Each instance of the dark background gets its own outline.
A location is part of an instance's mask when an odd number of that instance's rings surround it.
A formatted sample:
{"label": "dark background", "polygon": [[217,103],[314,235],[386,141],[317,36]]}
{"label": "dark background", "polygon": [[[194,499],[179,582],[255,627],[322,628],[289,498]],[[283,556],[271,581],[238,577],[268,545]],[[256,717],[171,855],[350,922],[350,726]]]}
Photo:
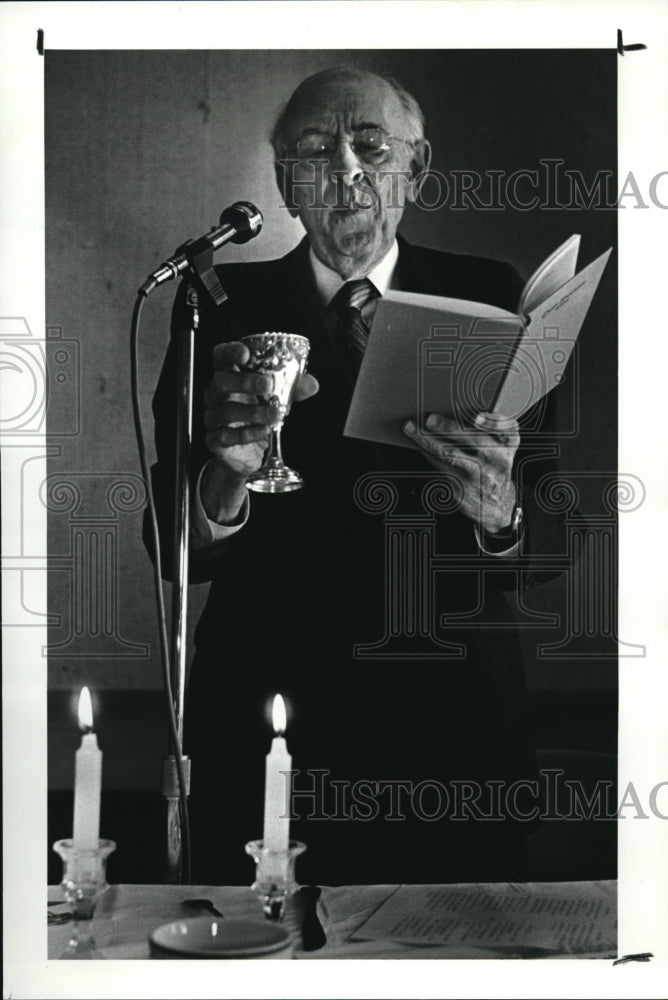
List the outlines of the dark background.
{"label": "dark background", "polygon": [[[49,574],[50,613],[56,617],[49,649],[49,736],[50,840],[71,833],[68,810],[77,735],[74,708],[80,685],[92,687],[100,743],[105,752],[105,797],[102,833],[120,840],[116,863],[122,880],[156,878],[156,839],[162,829],[156,792],[165,740],[151,566],[141,544],[141,499],[108,505],[106,489],[114,481],[135,483],[139,469],[132,427],[129,380],[129,321],[135,293],[145,276],[182,242],[216,225],[222,208],[241,198],[258,204],[266,220],[260,237],[243,247],[227,247],[217,259],[258,259],[282,255],[301,238],[301,226],[287,216],[274,185],[268,133],[279,110],[300,80],[323,68],[347,64],[394,76],[416,97],[424,112],[436,170],[540,170],[540,159],[557,158],[591,185],[598,170],[616,171],[616,51],[278,51],[48,52],[45,57],[46,248],[47,321],[79,354],[78,421],[69,395],[53,393],[49,414],[50,441],[57,446],[48,470],[55,480],[74,483],[81,499],[74,508],[51,504],[48,553],[61,561]],[[524,634],[528,679],[536,707],[540,743],[548,762],[564,758],[572,775],[613,773],[616,736],[616,662],[611,656],[538,657],[536,645],[564,638],[566,596],[563,581],[546,585],[530,597],[533,610],[559,616],[557,626]],[[526,276],[574,231],[582,235],[580,266],[616,243],[616,212],[596,209],[454,210],[449,202],[437,211],[408,210],[401,227],[405,237],[425,245],[509,260]],[[600,474],[616,471],[616,257],[614,251],[578,343],[575,431],[560,442],[562,470],[577,473],[584,513],[600,514]],[[167,341],[172,288],[156,292],[145,310],[141,348],[140,400],[150,438],[150,401]],[[581,878],[608,872],[613,860],[600,861],[601,823],[586,843],[544,842],[536,874]],[[122,818],[149,800],[154,804],[130,835]],[[204,587],[191,588],[193,623],[204,596]],[[86,539],[82,556],[74,537]]]}

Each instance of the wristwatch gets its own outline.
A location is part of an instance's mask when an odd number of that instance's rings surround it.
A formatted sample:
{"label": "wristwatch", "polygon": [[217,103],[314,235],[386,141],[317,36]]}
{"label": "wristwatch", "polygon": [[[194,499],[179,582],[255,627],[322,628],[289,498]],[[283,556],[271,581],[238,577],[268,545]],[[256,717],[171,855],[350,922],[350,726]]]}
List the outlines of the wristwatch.
{"label": "wristwatch", "polygon": [[494,544],[500,542],[513,544],[519,540],[521,534],[524,519],[523,510],[519,503],[515,502],[511,518],[509,525],[499,532],[493,534],[488,532],[484,532],[485,542],[492,541]]}
{"label": "wristwatch", "polygon": [[524,516],[522,507],[516,501],[509,526],[501,533],[503,534],[507,533],[512,535],[519,536],[523,524]]}

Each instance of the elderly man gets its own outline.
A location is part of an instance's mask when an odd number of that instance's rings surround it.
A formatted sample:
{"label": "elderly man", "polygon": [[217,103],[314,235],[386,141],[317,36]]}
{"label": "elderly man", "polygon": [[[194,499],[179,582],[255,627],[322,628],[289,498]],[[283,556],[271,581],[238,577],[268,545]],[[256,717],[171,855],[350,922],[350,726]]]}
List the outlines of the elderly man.
{"label": "elderly man", "polygon": [[[526,821],[499,790],[519,789],[534,777],[533,751],[519,644],[500,587],[516,584],[518,573],[488,573],[483,608],[477,558],[487,552],[511,569],[520,544],[552,545],[551,532],[524,481],[520,508],[517,481],[519,429],[513,422],[500,434],[486,414],[464,428],[437,413],[429,415],[425,434],[407,413],[407,448],[380,447],[344,437],[342,431],[366,334],[379,296],[392,288],[475,299],[514,310],[522,284],[514,269],[503,263],[413,247],[396,235],[399,222],[430,160],[418,104],[396,82],[356,69],[321,72],[300,84],[273,130],[277,180],[286,206],[307,230],[305,239],[281,260],[218,267],[229,300],[220,308],[203,303],[195,367],[195,441],[192,478],[195,497],[192,525],[194,579],[213,581],[198,629],[186,714],[186,748],[192,756],[193,877],[199,881],[248,882],[242,844],[261,834],[263,760],[270,738],[265,709],[278,690],[289,704],[288,740],[295,770],[293,836],[308,843],[300,874],[318,882],[490,880],[522,877]],[[361,477],[375,470],[394,483],[407,521],[424,514],[419,502],[427,474],[454,478],[457,506],[436,518],[437,551],[461,556],[465,570],[435,574],[433,606],[418,609],[430,626],[398,653],[380,642],[386,630],[389,573],[381,520],[364,511],[354,490]],[[306,482],[305,489],[284,496],[249,495],[245,479],[260,467],[276,412],[260,398],[270,390],[270,377],[243,370],[249,354],[239,337],[263,330],[290,331],[310,338],[309,373],[302,377],[284,435],[285,451]],[[158,464],[154,471],[165,535],[169,537],[175,344],[171,344],[155,399]],[[174,309],[174,334],[184,323],[183,288]],[[377,643],[376,655],[354,655],[354,649]]]}

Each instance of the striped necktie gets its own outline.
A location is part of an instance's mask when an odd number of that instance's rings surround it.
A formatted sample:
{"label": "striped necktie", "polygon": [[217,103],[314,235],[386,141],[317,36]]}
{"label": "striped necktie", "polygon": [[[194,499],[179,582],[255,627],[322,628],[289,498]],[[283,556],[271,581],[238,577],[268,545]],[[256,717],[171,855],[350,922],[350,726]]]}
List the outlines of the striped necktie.
{"label": "striped necktie", "polygon": [[369,301],[380,294],[368,278],[346,282],[339,290],[328,307],[335,324],[335,341],[344,362],[354,381],[357,376],[363,354],[366,348],[369,329],[362,317],[362,310]]}

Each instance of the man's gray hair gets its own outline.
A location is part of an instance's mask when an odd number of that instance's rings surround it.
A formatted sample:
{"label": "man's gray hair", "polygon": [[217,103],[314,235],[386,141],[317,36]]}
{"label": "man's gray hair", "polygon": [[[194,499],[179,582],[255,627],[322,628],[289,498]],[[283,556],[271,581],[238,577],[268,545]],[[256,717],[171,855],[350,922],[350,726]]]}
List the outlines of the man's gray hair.
{"label": "man's gray hair", "polygon": [[[410,141],[415,142],[424,138],[425,117],[416,99],[394,78],[380,74],[373,74],[390,86],[399,100],[406,114],[407,125],[409,134],[405,137]],[[292,108],[293,99],[304,84],[301,84],[294,93],[281,111],[271,132],[270,137],[276,161],[286,156],[289,152],[284,136],[285,124]],[[360,71],[354,67],[340,67],[340,73],[349,72],[353,74]]]}

